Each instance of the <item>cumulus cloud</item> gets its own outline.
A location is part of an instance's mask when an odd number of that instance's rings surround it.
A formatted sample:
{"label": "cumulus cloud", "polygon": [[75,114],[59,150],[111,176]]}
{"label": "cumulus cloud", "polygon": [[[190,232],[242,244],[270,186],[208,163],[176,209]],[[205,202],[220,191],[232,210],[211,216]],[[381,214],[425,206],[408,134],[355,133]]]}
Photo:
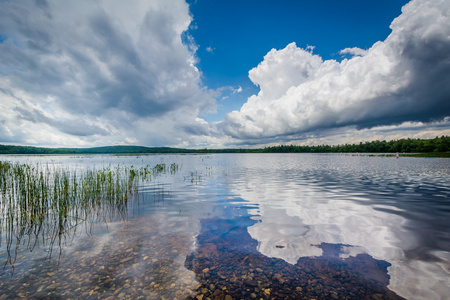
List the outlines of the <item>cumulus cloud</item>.
{"label": "cumulus cloud", "polygon": [[[200,73],[196,66],[197,60],[195,53],[198,47],[190,36],[186,34],[192,19],[188,4],[181,0],[164,0],[146,1],[136,0],[132,3],[120,1],[81,1],[73,2],[50,0],[33,1],[20,0],[2,3],[0,7],[0,96],[2,100],[2,121],[5,128],[9,128],[15,142],[27,143],[34,129],[34,137],[60,134],[59,142],[90,144],[95,143],[119,143],[130,139],[149,145],[164,140],[169,145],[175,144],[185,136],[175,128],[179,121],[194,124],[198,113],[214,110],[215,102],[210,92],[201,86]],[[3,129],[1,139],[7,140],[8,131]],[[44,137],[36,143],[47,144],[48,138]],[[171,138],[166,137],[170,132]]]}
{"label": "cumulus cloud", "polygon": [[229,113],[218,126],[225,134],[236,139],[261,141],[281,137],[306,136],[312,133],[340,128],[353,128],[360,129],[401,124],[405,122],[431,122],[442,120],[450,115],[450,25],[450,2],[443,0],[432,1],[414,0],[403,7],[401,15],[391,23],[392,32],[385,41],[376,42],[370,49],[349,48],[342,50],[342,54],[355,55],[350,59],[345,59],[340,62],[333,60],[323,60],[320,56],[313,53],[312,48],[302,49],[292,43],[282,50],[271,50],[260,64],[249,72],[249,76],[253,83],[260,87],[260,92],[250,97],[240,110]]}
{"label": "cumulus cloud", "polygon": [[450,4],[443,0],[430,1],[414,0],[405,6],[402,13],[391,25],[392,32],[386,40],[375,43],[371,48],[364,50],[356,47],[343,49],[340,53],[345,57],[341,62],[322,59],[311,45],[302,50],[294,42],[283,49],[270,51],[259,65],[249,72],[249,77],[260,89],[259,93],[250,97],[240,110],[229,113],[221,123],[207,123],[198,118],[218,109],[215,99],[225,99],[243,91],[240,86],[211,90],[202,85],[196,52],[199,46],[186,30],[194,27],[187,2],[180,0],[134,0],[132,4],[119,1],[91,1],[63,2],[55,0],[18,0],[1,3],[0,9],[0,142],[6,143],[69,146],[89,146],[127,143],[189,147],[207,146],[212,147],[262,145],[279,142],[301,143],[313,141],[339,142],[339,137],[361,137],[364,132],[368,140],[382,136],[382,132],[397,132],[383,136],[400,137],[402,132],[418,136],[417,126],[407,130],[408,124],[421,124],[428,128],[426,137],[449,127],[445,118],[450,115],[450,61]]}

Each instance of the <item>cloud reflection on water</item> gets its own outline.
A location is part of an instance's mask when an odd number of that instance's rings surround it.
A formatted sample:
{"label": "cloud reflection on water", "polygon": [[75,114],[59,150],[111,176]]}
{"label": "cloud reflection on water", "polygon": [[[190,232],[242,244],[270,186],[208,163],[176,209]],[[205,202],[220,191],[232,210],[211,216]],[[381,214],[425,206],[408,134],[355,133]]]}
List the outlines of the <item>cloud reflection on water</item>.
{"label": "cloud reflection on water", "polygon": [[[445,189],[440,189],[438,184],[428,183],[423,168],[419,173],[409,172],[401,166],[384,170],[380,168],[362,172],[360,167],[341,170],[337,169],[324,172],[319,165],[314,172],[306,167],[298,169],[288,168],[284,171],[276,170],[265,176],[250,176],[247,172],[245,181],[235,180],[231,185],[234,192],[251,203],[259,206],[259,210],[250,210],[253,219],[258,222],[248,228],[249,234],[258,241],[258,251],[269,257],[280,258],[291,264],[295,264],[301,257],[322,256],[323,252],[318,246],[323,243],[352,245],[339,257],[344,258],[365,252],[376,259],[386,260],[393,265],[388,268],[391,278],[389,288],[404,297],[412,299],[441,299],[450,293],[450,286],[448,280],[450,274],[449,255],[448,251],[438,251],[426,244],[426,235],[432,234],[432,228],[423,223],[427,221],[415,203],[430,198],[428,210],[436,204],[434,198],[441,193],[445,194]],[[374,158],[360,158],[366,163],[373,164]],[[426,191],[431,188],[432,192],[427,195]],[[392,162],[382,161],[382,165]],[[436,217],[435,225],[440,222]],[[421,226],[428,228],[417,230]],[[432,241],[436,237],[427,238]]]}

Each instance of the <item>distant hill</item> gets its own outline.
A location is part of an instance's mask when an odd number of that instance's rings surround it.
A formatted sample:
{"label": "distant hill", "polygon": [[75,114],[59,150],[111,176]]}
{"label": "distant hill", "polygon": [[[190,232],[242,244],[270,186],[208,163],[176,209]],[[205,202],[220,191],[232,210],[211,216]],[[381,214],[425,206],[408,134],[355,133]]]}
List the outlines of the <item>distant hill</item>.
{"label": "distant hill", "polygon": [[200,150],[193,150],[177,148],[163,147],[155,147],[133,146],[111,146],[87,148],[49,148],[26,146],[4,145],[0,145],[0,154],[142,154],[149,153],[147,154],[156,153],[196,153]]}
{"label": "distant hill", "polygon": [[50,148],[26,146],[4,145],[0,145],[0,154],[75,154],[75,151],[66,149]]}
{"label": "distant hill", "polygon": [[232,153],[255,152],[261,152],[260,148],[256,150],[240,149],[189,149],[165,147],[156,147],[134,146],[110,146],[86,148],[48,148],[27,146],[5,145],[0,145],[0,154],[153,154],[176,153]]}
{"label": "distant hill", "polygon": [[154,154],[163,153],[195,153],[199,151],[179,148],[161,147],[155,147],[133,146],[103,146],[105,147],[83,148],[67,148],[62,150],[75,151],[72,153],[79,154],[144,154],[149,153],[147,154],[156,153]]}

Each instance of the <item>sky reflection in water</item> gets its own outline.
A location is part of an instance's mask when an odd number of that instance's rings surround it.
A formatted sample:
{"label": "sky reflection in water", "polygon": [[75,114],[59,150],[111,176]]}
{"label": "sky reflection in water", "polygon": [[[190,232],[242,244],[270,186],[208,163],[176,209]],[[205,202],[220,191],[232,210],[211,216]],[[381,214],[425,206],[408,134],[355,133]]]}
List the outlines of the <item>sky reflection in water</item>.
{"label": "sky reflection in water", "polygon": [[[449,162],[445,160],[390,159],[386,158],[323,155],[299,158],[287,156],[277,158],[280,167],[270,166],[262,169],[263,176],[248,176],[247,180],[235,181],[230,185],[231,189],[251,203],[259,203],[259,211],[252,217],[259,222],[247,229],[250,235],[259,242],[258,250],[266,256],[280,258],[293,264],[301,257],[322,255],[323,251],[317,245],[324,243],[352,245],[339,256],[343,258],[365,252],[376,259],[386,260],[393,265],[388,268],[391,279],[389,287],[400,295],[410,298],[422,297],[426,299],[441,298],[449,293],[449,207]],[[283,160],[291,160],[284,165]],[[286,246],[281,249],[275,245]]]}
{"label": "sky reflection in water", "polygon": [[[181,298],[202,294],[214,296],[257,297],[344,297],[356,298],[366,295],[380,294],[396,298],[385,286],[404,298],[443,299],[450,293],[450,244],[448,220],[450,216],[450,160],[442,159],[391,158],[339,155],[327,155],[234,154],[230,155],[200,155],[57,157],[2,157],[12,161],[38,161],[73,168],[123,164],[140,165],[176,162],[182,167],[175,176],[164,176],[141,188],[140,200],[130,206],[126,219],[96,224],[88,235],[80,231],[61,245],[61,255],[53,260],[45,260],[46,247],[20,252],[13,276],[5,266],[1,277],[0,290],[16,288],[16,295],[63,295],[98,297],[137,295]],[[5,258],[4,243],[1,244],[1,259]]]}

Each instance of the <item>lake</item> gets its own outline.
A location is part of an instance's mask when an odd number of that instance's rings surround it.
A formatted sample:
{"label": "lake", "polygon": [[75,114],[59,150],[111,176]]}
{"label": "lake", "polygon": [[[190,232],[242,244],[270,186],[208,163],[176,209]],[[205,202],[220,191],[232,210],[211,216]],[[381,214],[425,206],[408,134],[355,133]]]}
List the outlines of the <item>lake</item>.
{"label": "lake", "polygon": [[134,167],[176,164],[177,170],[161,173],[139,183],[132,198],[121,207],[99,201],[96,208],[66,222],[63,228],[50,222],[38,224],[24,220],[13,228],[7,221],[7,214],[2,212],[0,256],[0,299],[20,298],[71,299],[347,299],[447,299],[450,291],[450,159],[402,158],[344,154],[207,154],[201,155],[165,155],[21,156],[5,155],[0,157],[0,161],[40,166],[52,170],[63,169],[82,174],[86,171],[121,166]]}

